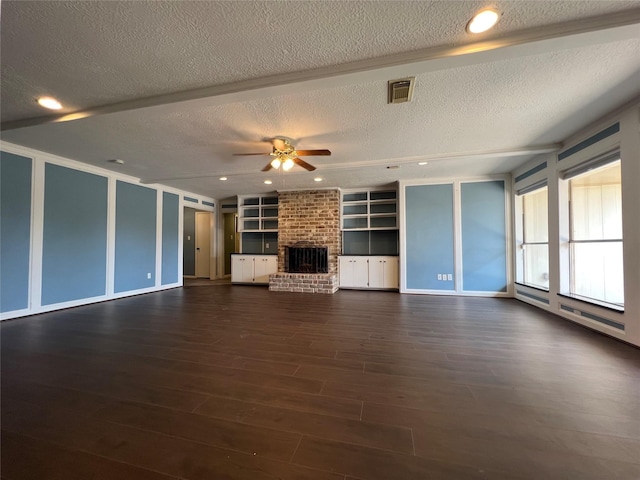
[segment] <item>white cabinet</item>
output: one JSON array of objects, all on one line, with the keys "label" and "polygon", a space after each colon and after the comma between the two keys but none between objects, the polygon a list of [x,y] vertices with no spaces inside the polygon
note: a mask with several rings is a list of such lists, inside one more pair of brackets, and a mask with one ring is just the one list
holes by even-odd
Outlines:
[{"label": "white cabinet", "polygon": [[369,288],[388,289],[392,289],[399,288],[399,261],[398,257],[370,257],[369,262]]},{"label": "white cabinet", "polygon": [[233,254],[231,261],[231,279],[232,283],[252,283],[269,284],[269,275],[273,273],[277,273],[277,255],[241,255]]},{"label": "white cabinet", "polygon": [[349,288],[368,288],[368,257],[360,256],[341,256],[339,259],[339,265],[340,287]]},{"label": "white cabinet", "polygon": [[269,283],[269,275],[273,273],[277,273],[277,255],[270,255],[268,256],[254,256],[254,283]]},{"label": "white cabinet", "polygon": [[339,284],[341,288],[380,289],[395,289],[399,288],[399,260],[397,256],[339,256]]}]

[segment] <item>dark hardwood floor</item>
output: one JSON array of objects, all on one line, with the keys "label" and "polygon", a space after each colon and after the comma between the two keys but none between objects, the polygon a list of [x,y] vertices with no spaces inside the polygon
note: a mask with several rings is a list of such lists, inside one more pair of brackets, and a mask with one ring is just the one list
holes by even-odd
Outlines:
[{"label": "dark hardwood floor", "polygon": [[395,480],[414,479],[640,479],[640,351],[512,299],[412,296],[389,292],[341,291],[334,296],[270,292],[265,288],[193,281],[188,287],[3,322],[0,326],[2,366],[1,417],[2,437],[2,479],[102,479],[106,480],[207,479]]}]

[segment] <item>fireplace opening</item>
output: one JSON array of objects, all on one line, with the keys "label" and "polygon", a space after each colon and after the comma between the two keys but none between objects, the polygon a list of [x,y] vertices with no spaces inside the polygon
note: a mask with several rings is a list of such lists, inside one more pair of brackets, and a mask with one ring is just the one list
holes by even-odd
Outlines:
[{"label": "fireplace opening", "polygon": [[292,273],[328,273],[328,247],[316,246],[306,244],[302,242],[299,242],[292,246],[285,247],[285,272]]}]

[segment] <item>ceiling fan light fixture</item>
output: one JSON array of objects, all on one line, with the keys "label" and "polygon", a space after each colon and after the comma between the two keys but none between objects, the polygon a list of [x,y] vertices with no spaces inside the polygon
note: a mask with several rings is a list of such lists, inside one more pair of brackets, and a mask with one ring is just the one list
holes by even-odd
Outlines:
[{"label": "ceiling fan light fixture", "polygon": [[479,12],[467,23],[466,29],[468,33],[481,33],[486,31],[496,25],[500,18],[500,14],[496,10],[490,9],[486,9]]},{"label": "ceiling fan light fixture", "polygon": [[280,168],[281,162],[280,158],[275,157],[271,162],[271,166],[276,170]]},{"label": "ceiling fan light fixture", "polygon": [[289,158],[288,158],[283,162],[282,166],[283,170],[287,171],[291,169],[294,165],[294,163],[293,159]]}]

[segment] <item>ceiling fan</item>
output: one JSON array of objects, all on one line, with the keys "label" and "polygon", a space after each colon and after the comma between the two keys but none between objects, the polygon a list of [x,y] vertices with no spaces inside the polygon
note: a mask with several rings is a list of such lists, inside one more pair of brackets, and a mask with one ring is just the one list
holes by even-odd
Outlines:
[{"label": "ceiling fan", "polygon": [[281,166],[283,170],[288,171],[296,164],[308,171],[313,171],[317,168],[298,157],[303,156],[327,156],[332,154],[328,149],[312,150],[296,150],[289,139],[281,138],[276,138],[272,140],[273,145],[272,152],[268,153],[236,153],[235,156],[268,155],[274,157],[262,170],[266,172],[272,169],[279,169]]}]

